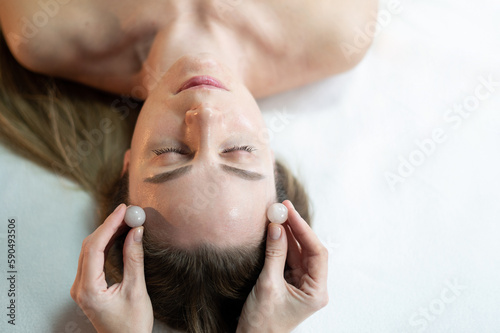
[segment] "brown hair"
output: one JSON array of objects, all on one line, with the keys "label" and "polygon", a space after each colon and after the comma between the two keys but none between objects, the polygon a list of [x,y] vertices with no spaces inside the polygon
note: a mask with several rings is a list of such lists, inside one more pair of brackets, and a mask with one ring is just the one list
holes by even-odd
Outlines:
[{"label": "brown hair", "polygon": [[[205,245],[189,250],[177,248],[169,244],[158,244],[145,227],[143,240],[146,284],[156,318],[167,323],[170,327],[195,333],[210,332],[234,332],[238,322],[238,317],[248,295],[256,281],[264,263],[266,232],[262,236],[262,240],[258,246],[223,249]],[[306,193],[301,185],[288,169],[279,162],[275,162],[275,175],[276,201],[281,202],[288,199],[293,202],[297,210],[306,221],[310,221],[309,207]],[[123,272],[123,259],[121,250],[126,235],[121,235],[110,249],[106,265],[106,276],[110,278],[110,283],[121,281]],[[110,214],[116,206],[122,202],[128,203],[128,173],[125,173],[112,188],[114,192],[107,197],[112,198],[102,210]]]},{"label": "brown hair", "polygon": [[[16,153],[61,176],[70,179],[92,194],[97,199],[102,198],[101,188],[109,187],[114,181],[121,171],[123,156],[130,142],[135,123],[140,107],[139,103],[125,97],[120,98],[74,83],[37,74],[23,68],[13,57],[0,30],[0,139],[4,145]],[[137,104],[136,108],[124,106],[133,105]],[[124,100],[131,103],[125,105]]]},{"label": "brown hair", "polygon": [[[99,221],[103,221],[119,203],[128,202],[128,175],[120,176],[123,156],[130,143],[134,125],[142,103],[130,98],[113,96],[75,83],[36,74],[21,67],[11,54],[0,30],[0,141],[13,151],[58,174],[73,181],[92,194],[99,204]],[[265,239],[256,247],[222,249],[206,245],[187,251],[165,244],[156,244],[146,229],[144,235],[145,272],[147,287],[153,306],[156,318],[165,322],[171,327],[197,333],[234,331],[242,307],[262,268],[264,260]],[[308,197],[297,179],[278,161],[275,168],[277,201],[290,199],[305,220],[310,221]],[[109,280],[121,281],[123,268],[122,253],[124,234],[117,239],[109,252],[106,264],[106,275]]]}]

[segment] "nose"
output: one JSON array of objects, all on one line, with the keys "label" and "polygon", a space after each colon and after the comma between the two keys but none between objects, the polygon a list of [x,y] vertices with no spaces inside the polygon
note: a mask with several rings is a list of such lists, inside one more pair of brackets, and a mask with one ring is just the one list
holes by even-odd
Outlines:
[{"label": "nose", "polygon": [[214,145],[218,130],[221,124],[221,117],[219,112],[218,112],[212,107],[208,105],[200,105],[187,111],[185,115],[185,122],[188,139],[191,143],[200,153],[205,152],[209,152]]},{"label": "nose", "polygon": [[212,107],[208,105],[200,105],[187,111],[185,115],[185,122],[188,127],[194,126],[198,126],[203,127],[209,125],[214,122],[218,118],[216,113]]}]

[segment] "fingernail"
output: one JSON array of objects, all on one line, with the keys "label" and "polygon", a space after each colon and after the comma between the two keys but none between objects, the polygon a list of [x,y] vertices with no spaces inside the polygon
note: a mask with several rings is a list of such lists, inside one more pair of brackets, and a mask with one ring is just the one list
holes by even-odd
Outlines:
[{"label": "fingernail", "polygon": [[278,240],[280,238],[281,234],[281,228],[278,226],[274,225],[270,225],[269,230],[269,235],[270,239],[274,240]]},{"label": "fingernail", "polygon": [[134,241],[137,242],[141,242],[143,235],[143,231],[144,227],[141,226],[141,227],[136,228],[134,235]]},{"label": "fingernail", "polygon": [[295,208],[292,202],[289,200],[291,206],[295,211]]},{"label": "fingernail", "polygon": [[121,204],[117,206],[113,212],[113,213],[119,210],[119,208],[124,204]]}]

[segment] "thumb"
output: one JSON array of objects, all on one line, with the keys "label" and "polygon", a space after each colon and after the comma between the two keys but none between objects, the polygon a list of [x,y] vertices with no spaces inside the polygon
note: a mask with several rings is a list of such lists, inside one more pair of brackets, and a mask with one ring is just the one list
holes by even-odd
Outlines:
[{"label": "thumb", "polygon": [[144,255],[142,239],[144,228],[145,227],[142,226],[131,229],[129,232],[124,243],[123,254],[124,267],[123,280],[123,284],[132,286],[145,285],[144,270]]},{"label": "thumb", "polygon": [[267,241],[266,244],[265,261],[262,273],[262,277],[276,284],[284,280],[284,272],[287,254],[287,237],[283,226],[275,223],[270,223],[268,227]]}]

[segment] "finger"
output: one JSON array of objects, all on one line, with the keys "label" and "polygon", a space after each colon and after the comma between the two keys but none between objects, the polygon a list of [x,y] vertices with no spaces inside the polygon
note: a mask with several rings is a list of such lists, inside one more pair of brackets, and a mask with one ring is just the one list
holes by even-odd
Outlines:
[{"label": "finger", "polygon": [[105,262],[104,251],[110,240],[122,224],[126,209],[125,205],[121,203],[115,210],[91,235],[85,245],[82,262],[82,282],[92,284],[98,279],[103,276],[104,260]]},{"label": "finger", "polygon": [[292,230],[293,234],[299,243],[303,252],[305,252],[311,255],[319,254],[323,248],[322,244],[314,233],[311,228],[295,209],[291,202],[289,200],[285,200],[283,203],[288,209],[288,224]]},{"label": "finger", "polygon": [[79,257],[77,271],[75,279],[70,291],[71,297],[76,301],[75,297],[76,295],[76,291],[79,285],[80,280],[81,280],[83,256],[83,247],[85,243],[85,239],[82,243],[82,248]]},{"label": "finger", "polygon": [[294,236],[300,244],[303,261],[306,259],[308,274],[315,280],[323,282],[326,282],[327,272],[327,259],[328,255],[326,249],[307,223],[295,209],[290,201],[288,199],[282,203],[289,209],[288,219],[288,223]]},{"label": "finger", "polygon": [[290,227],[287,223],[283,224],[283,225],[287,235],[288,245],[287,261],[287,265],[292,269],[294,269],[298,268],[302,266],[302,261],[301,250],[298,243],[293,234]]},{"label": "finger", "polygon": [[124,275],[122,283],[125,288],[140,288],[141,286],[145,286],[144,267],[144,256],[142,240],[144,229],[143,225],[130,230],[125,240],[123,251],[124,271]]},{"label": "finger", "polygon": [[287,251],[287,240],[286,233],[282,225],[271,223],[268,226],[268,230],[265,255],[265,261],[261,276],[267,281],[275,285],[279,285],[284,279],[284,274],[283,276],[286,261]]},{"label": "finger", "polygon": [[[73,293],[80,285],[80,283],[82,279],[83,263],[85,250],[88,245],[88,241],[92,238],[92,234],[88,236],[82,241],[81,253],[80,251],[80,253],[78,263],[77,272],[74,283],[71,289],[71,293]],[[109,249],[109,245],[113,243],[113,239],[118,235],[115,233],[112,238],[105,250],[105,258],[107,253]],[[121,225],[119,229],[121,229],[125,226],[126,228],[126,225]],[[116,209],[115,212],[120,208],[120,204]]]},{"label": "finger", "polygon": [[124,223],[122,223],[118,228],[109,241],[104,251],[104,255],[105,259],[107,258],[107,254],[117,238],[126,232],[130,230],[130,227]]},{"label": "finger", "polygon": [[79,256],[77,271],[76,278],[75,277],[75,282],[81,278],[82,266],[83,262],[84,246],[86,242],[87,238],[82,241],[82,245],[81,250]]}]

